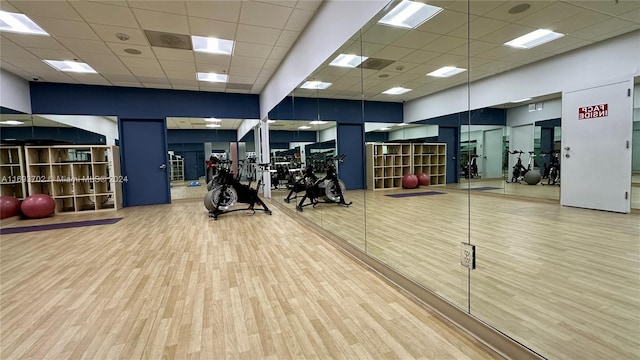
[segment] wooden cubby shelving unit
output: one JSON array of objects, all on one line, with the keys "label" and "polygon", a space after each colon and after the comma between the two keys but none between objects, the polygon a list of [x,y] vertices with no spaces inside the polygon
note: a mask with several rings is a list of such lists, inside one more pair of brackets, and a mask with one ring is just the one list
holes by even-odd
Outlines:
[{"label": "wooden cubby shelving unit", "polygon": [[22,146],[0,146],[0,195],[14,197],[20,200],[24,199],[27,195],[27,179],[24,167],[23,150]]},{"label": "wooden cubby shelving unit", "polygon": [[184,181],[184,159],[180,158],[172,158],[170,155],[170,181]]},{"label": "wooden cubby shelving unit", "polygon": [[366,145],[366,167],[367,189],[374,190],[402,188],[402,179],[404,175],[411,173],[417,174],[425,173],[431,176],[431,185],[446,185],[446,144],[442,143],[371,143]]},{"label": "wooden cubby shelving unit", "polygon": [[122,183],[127,180],[120,177],[119,148],[115,146],[83,145],[58,145],[54,146],[29,146],[25,147],[28,188],[30,194],[44,193],[52,196],[56,204],[56,213],[62,213],[120,209],[122,205]]}]

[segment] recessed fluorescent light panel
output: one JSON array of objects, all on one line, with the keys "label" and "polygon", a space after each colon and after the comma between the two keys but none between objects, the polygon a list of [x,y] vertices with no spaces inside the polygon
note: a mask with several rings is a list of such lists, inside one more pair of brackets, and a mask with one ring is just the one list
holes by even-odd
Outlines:
[{"label": "recessed fluorescent light panel", "polygon": [[381,127],[383,128],[379,128],[378,130],[383,131],[391,130],[391,128],[387,127]]},{"label": "recessed fluorescent light panel", "polygon": [[203,52],[207,53],[228,55],[232,54],[233,50],[234,43],[232,40],[228,40],[215,38],[196,36],[191,36],[192,42],[193,50],[197,52]]},{"label": "recessed fluorescent light panel", "polygon": [[528,101],[532,99],[530,98],[525,98],[521,99],[510,101],[510,103],[518,103]]},{"label": "recessed fluorescent light panel", "polygon": [[45,60],[42,60],[46,63],[52,67],[60,71],[66,72],[83,73],[91,73],[95,74],[97,73],[92,67],[85,63],[72,61]]},{"label": "recessed fluorescent light panel", "polygon": [[442,11],[442,8],[418,2],[406,0],[403,0],[378,22],[385,25],[410,29],[417,27]]},{"label": "recessed fluorescent light panel", "polygon": [[220,119],[214,118],[204,118],[205,122],[209,122],[220,123],[221,121]]},{"label": "recessed fluorescent light panel", "polygon": [[207,126],[205,127],[212,128],[218,128],[222,126],[219,124],[210,123],[205,125]]},{"label": "recessed fluorescent light panel", "polygon": [[563,34],[557,33],[550,30],[539,29],[512,40],[504,44],[504,45],[513,47],[518,48],[529,49],[543,44],[562,37],[565,35]]},{"label": "recessed fluorescent light panel", "polygon": [[198,72],[197,74],[197,78],[199,81],[216,82],[221,82],[225,83],[228,79],[228,75],[224,74],[208,73],[204,73]]},{"label": "recessed fluorescent light panel", "polygon": [[410,91],[412,91],[412,89],[409,89],[401,87],[393,87],[381,93],[383,94],[394,95],[398,95],[406,93]]},{"label": "recessed fluorescent light panel", "polygon": [[363,62],[368,59],[368,57],[356,55],[348,54],[340,54],[328,65],[334,66],[351,68],[355,68]]},{"label": "recessed fluorescent light panel", "polygon": [[326,121],[316,120],[309,122],[310,125],[322,125],[327,123]]},{"label": "recessed fluorescent light panel", "polygon": [[319,81],[306,81],[301,87],[301,88],[308,89],[326,89],[332,85],[332,83],[325,82]]},{"label": "recessed fluorescent light panel", "polygon": [[267,120],[267,123],[270,124],[274,123],[277,121],[275,120]]},{"label": "recessed fluorescent light panel", "polygon": [[0,124],[9,125],[23,125],[24,123],[25,122],[14,120],[8,120],[4,121],[0,121]]},{"label": "recessed fluorescent light panel", "polygon": [[304,125],[303,126],[299,126],[298,129],[304,129],[302,130],[306,129],[310,129],[312,127]]},{"label": "recessed fluorescent light panel", "polygon": [[427,74],[426,73],[427,76],[438,77],[449,77],[463,72],[467,70],[466,69],[449,66],[446,66],[434,71]]},{"label": "recessed fluorescent light panel", "polygon": [[13,13],[4,11],[0,11],[0,30],[2,31],[25,34],[38,35],[50,35],[25,15],[17,13]]},{"label": "recessed fluorescent light panel", "polygon": [[398,124],[395,125],[401,127],[403,126],[407,126],[409,124],[405,123],[400,123]]}]

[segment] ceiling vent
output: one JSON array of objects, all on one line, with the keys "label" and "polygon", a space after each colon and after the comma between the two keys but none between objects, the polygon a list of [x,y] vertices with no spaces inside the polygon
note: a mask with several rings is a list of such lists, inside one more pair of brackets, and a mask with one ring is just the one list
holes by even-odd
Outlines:
[{"label": "ceiling vent", "polygon": [[171,33],[152,31],[148,30],[144,30],[145,35],[151,45],[151,46],[169,48],[175,49],[192,50],[191,38],[187,35]]},{"label": "ceiling vent", "polygon": [[242,90],[251,90],[253,86],[253,84],[249,84],[233,83],[227,83],[226,86],[227,89]]},{"label": "ceiling vent", "polygon": [[386,67],[395,62],[394,60],[390,60],[377,58],[368,58],[368,59],[361,63],[358,67],[360,68],[374,70],[381,70]]}]

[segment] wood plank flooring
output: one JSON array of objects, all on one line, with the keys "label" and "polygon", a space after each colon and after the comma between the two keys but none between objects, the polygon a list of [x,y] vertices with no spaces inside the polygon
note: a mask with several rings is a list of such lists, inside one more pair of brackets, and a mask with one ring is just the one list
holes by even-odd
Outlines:
[{"label": "wood plank flooring", "polygon": [[[640,359],[640,213],[622,214],[566,207],[552,201],[500,195],[482,191],[472,191],[469,199],[467,191],[438,187],[417,189],[441,191],[447,194],[402,198],[391,198],[383,195],[404,191],[349,191],[346,198],[355,202],[348,209],[332,204],[321,204],[316,210],[309,207],[297,215],[323,226],[325,230],[343,238],[462,308],[470,307],[472,314],[550,359]],[[460,264],[460,243],[470,240],[477,246],[477,269],[468,274]]]},{"label": "wood plank flooring", "polygon": [[3,220],[3,227],[120,216],[124,219],[114,225],[4,235],[0,239],[0,358],[7,359],[314,359],[493,359],[499,356],[413,300],[329,244],[326,240],[292,220],[286,212],[276,209],[271,217],[261,212],[251,217],[239,212],[220,216],[218,222],[208,218],[201,199],[168,205],[125,208],[116,212],[60,216],[32,221]]}]

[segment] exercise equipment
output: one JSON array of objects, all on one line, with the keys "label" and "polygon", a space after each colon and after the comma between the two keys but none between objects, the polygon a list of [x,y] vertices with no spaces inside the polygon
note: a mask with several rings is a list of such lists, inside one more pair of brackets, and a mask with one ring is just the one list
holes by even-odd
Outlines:
[{"label": "exercise equipment", "polygon": [[[308,183],[305,189],[305,193],[296,207],[297,211],[302,211],[305,206],[311,205],[315,208],[320,203],[336,203],[339,205],[347,207],[353,203],[351,202],[346,202],[344,198],[344,191],[346,191],[346,186],[338,177],[335,162],[343,162],[346,155],[342,154],[337,156],[327,158],[326,162],[327,162],[326,174],[324,177]],[[310,203],[306,204],[303,203],[309,198]],[[319,200],[323,198],[323,202]]]},{"label": "exercise equipment", "polygon": [[550,155],[550,160],[549,165],[545,164],[544,170],[544,174],[542,178],[547,178],[547,185],[555,185],[560,186],[560,165],[559,156],[560,150],[551,150],[553,151],[542,152],[543,156]]},{"label": "exercise equipment", "polygon": [[524,181],[529,185],[537,185],[541,180],[541,175],[538,171],[533,170],[527,171],[524,176]]},{"label": "exercise equipment", "polygon": [[[216,180],[210,191],[205,196],[204,202],[205,206],[209,212],[209,216],[216,220],[222,214],[238,211],[248,210],[255,214],[256,210],[260,210],[266,212],[271,216],[272,212],[258,195],[258,191],[262,182],[258,180],[256,188],[251,188],[251,182],[244,184],[240,182],[240,175],[235,175],[230,169],[232,161],[228,160],[219,162],[218,175],[212,181]],[[238,203],[244,203],[250,205],[246,208],[234,209],[229,209]],[[263,168],[267,168],[269,164],[255,164]],[[260,209],[255,208],[256,204],[260,206]]]},{"label": "exercise equipment", "polygon": [[35,194],[29,196],[23,200],[20,208],[23,215],[29,218],[35,219],[47,217],[53,214],[55,210],[55,202],[51,196],[44,194]]},{"label": "exercise equipment", "polygon": [[416,175],[412,174],[407,174],[403,176],[402,180],[402,184],[403,188],[408,189],[413,189],[418,187],[419,183],[418,177]]},{"label": "exercise equipment", "polygon": [[417,175],[419,185],[422,186],[429,186],[430,184],[430,175],[423,173],[421,173]]},{"label": "exercise equipment", "polygon": [[463,165],[462,166],[462,170],[461,177],[466,178],[478,178],[478,168],[476,159],[479,157],[475,154],[471,154],[468,159],[467,164]]},{"label": "exercise equipment", "polygon": [[0,219],[4,219],[18,215],[21,205],[20,200],[16,198],[11,196],[4,195],[0,197]]},{"label": "exercise equipment", "polygon": [[541,179],[541,176],[539,172],[532,169],[532,165],[534,156],[534,151],[528,151],[529,157],[527,168],[522,164],[521,155],[525,153],[520,150],[515,150],[508,153],[518,155],[517,161],[513,168],[512,174],[511,183],[520,183],[523,181],[530,185],[535,185],[539,183]]},{"label": "exercise equipment", "polygon": [[299,176],[295,174],[300,170],[298,169],[289,169],[290,174],[287,183],[287,187],[290,191],[284,201],[288,203],[298,197],[298,193],[306,191],[306,189],[318,180],[318,179],[314,172],[314,165],[307,165],[304,172]]}]

